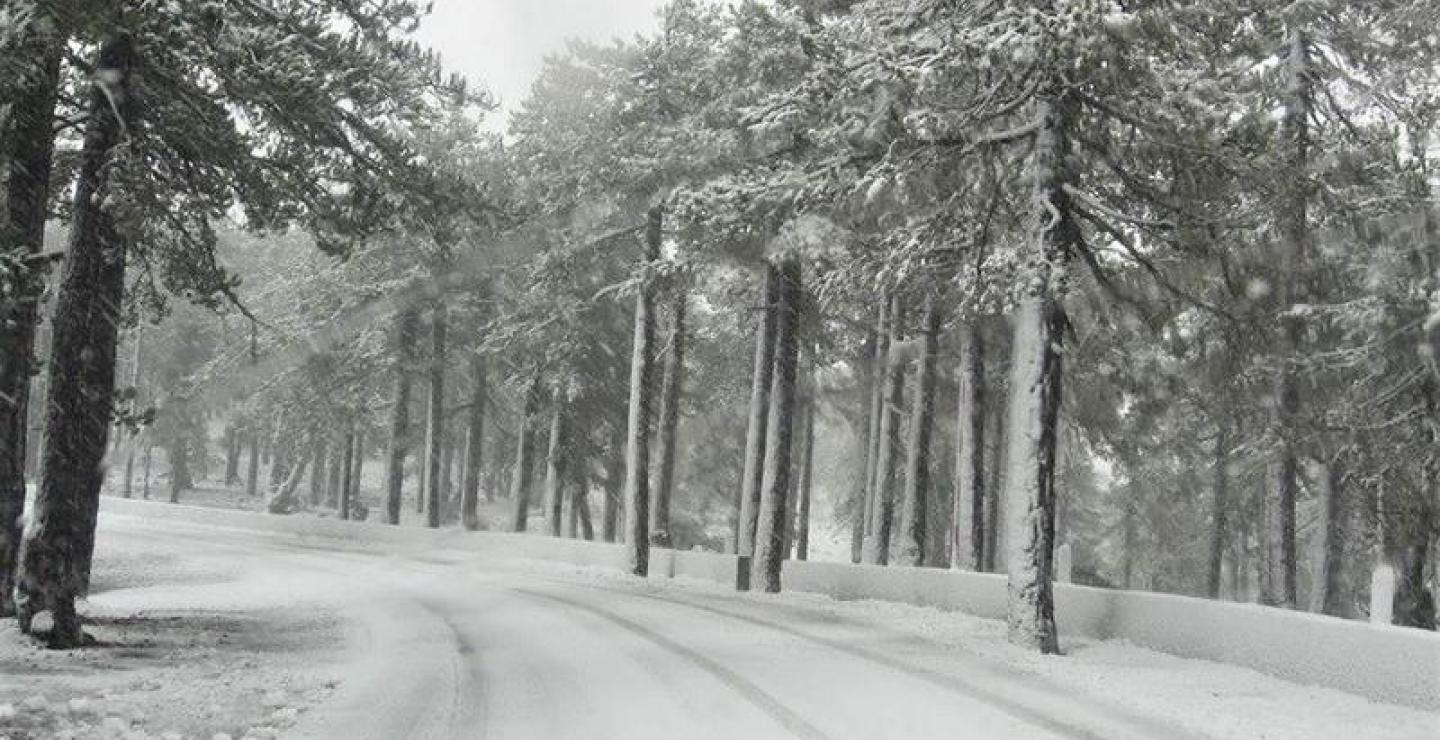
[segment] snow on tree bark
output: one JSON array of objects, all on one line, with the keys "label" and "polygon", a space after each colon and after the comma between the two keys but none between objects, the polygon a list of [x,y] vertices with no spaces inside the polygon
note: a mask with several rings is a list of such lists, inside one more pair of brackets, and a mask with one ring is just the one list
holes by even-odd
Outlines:
[{"label": "snow on tree bark", "polygon": [[566,440],[565,393],[561,383],[557,383],[552,394],[551,409],[546,460],[546,473],[544,499],[545,520],[548,534],[553,537],[561,537],[562,529],[564,502],[563,498],[567,475]]},{"label": "snow on tree bark", "polygon": [[790,482],[798,355],[798,333],[801,295],[801,270],[799,262],[792,259],[778,266],[779,282],[775,329],[775,355],[766,436],[765,464],[755,542],[755,553],[751,563],[751,588],[774,594],[781,590],[781,571],[785,553],[785,530]]},{"label": "snow on tree bark", "polygon": [[672,540],[670,530],[670,507],[674,478],[680,398],[684,380],[684,350],[686,327],[686,293],[678,291],[672,307],[670,341],[664,360],[656,436],[656,447],[650,513],[650,544],[659,547],[672,547]]},{"label": "snow on tree bark", "polygon": [[432,311],[431,353],[429,369],[429,421],[427,459],[426,526],[433,529],[440,526],[443,483],[442,470],[444,445],[446,441],[444,403],[445,399],[444,378],[446,358],[447,306],[443,301],[437,301]]},{"label": "snow on tree bark", "polygon": [[[647,278],[640,287],[636,300],[634,334],[632,351],[626,443],[625,502],[626,570],[634,575],[647,576],[649,561],[649,469],[650,465],[649,426],[652,405],[654,325],[654,289]],[[644,247],[645,266],[660,259],[663,219],[662,206],[655,206],[648,213]]]},{"label": "snow on tree bark", "polygon": [[418,307],[407,306],[396,316],[395,339],[395,356],[393,368],[395,388],[391,410],[389,447],[387,457],[385,523],[398,526],[400,520],[406,460],[410,438],[410,420],[412,388],[412,373],[415,359],[420,319]]},{"label": "snow on tree bark", "polygon": [[923,311],[922,353],[917,360],[911,411],[910,439],[907,448],[906,468],[901,515],[900,540],[896,564],[917,567],[925,565],[928,523],[927,519],[931,481],[930,468],[930,450],[934,424],[934,403],[937,380],[936,373],[940,319],[933,295],[927,295]]},{"label": "snow on tree bark", "polygon": [[100,491],[104,477],[103,461],[110,424],[127,245],[118,229],[109,190],[109,172],[120,165],[136,105],[131,93],[131,72],[139,63],[132,40],[124,34],[107,38],[99,51],[88,103],[88,116],[74,200],[70,239],[52,321],[53,335],[49,375],[44,475],[35,499],[35,511],[23,539],[15,588],[21,628],[28,633],[33,615],[50,609],[54,626],[49,639],[53,647],[75,647],[84,639],[73,601],[88,590]]},{"label": "snow on tree bark", "polygon": [[1044,94],[1036,112],[1040,122],[1028,168],[1032,187],[1032,224],[1027,291],[1015,309],[1008,417],[1005,487],[1008,573],[1007,634],[1013,643],[1048,654],[1060,651],[1054,616],[1052,575],[1055,522],[1055,489],[1057,430],[1062,378],[1061,349],[1064,319],[1059,300],[1065,260],[1076,239],[1076,227],[1064,188],[1069,151],[1069,129],[1073,106],[1063,93],[1053,89]]},{"label": "snow on tree bark", "polygon": [[956,430],[956,463],[951,567],[979,572],[985,569],[986,492],[984,463],[986,416],[986,391],[984,383],[984,341],[973,320],[967,320],[960,323],[961,361],[957,370],[959,385]]},{"label": "snow on tree bark", "polygon": [[[9,162],[4,221],[0,226],[4,247],[30,257],[42,251],[54,149],[53,126],[64,41],[55,30],[41,27],[39,18],[23,31],[15,48],[0,50],[31,62],[34,68],[20,80],[11,103],[11,120],[5,142],[0,142],[0,158]],[[44,285],[37,274],[39,263],[0,282],[5,297],[0,312],[0,615],[12,614],[11,591],[22,536],[21,525],[26,499],[25,477],[30,389],[39,301]]]},{"label": "snow on tree bark", "polygon": [[763,287],[758,308],[751,393],[741,481],[737,504],[738,518],[736,537],[736,553],[743,556],[753,555],[755,550],[755,535],[764,466],[768,413],[774,364],[776,320],[775,306],[778,300],[779,276],[775,266],[767,262],[764,267]]},{"label": "snow on tree bark", "polygon": [[465,464],[461,500],[461,520],[463,528],[470,531],[479,529],[480,523],[477,511],[481,473],[483,467],[485,414],[488,400],[487,370],[485,357],[477,352],[471,359],[470,368],[472,383],[472,393],[468,411]]}]

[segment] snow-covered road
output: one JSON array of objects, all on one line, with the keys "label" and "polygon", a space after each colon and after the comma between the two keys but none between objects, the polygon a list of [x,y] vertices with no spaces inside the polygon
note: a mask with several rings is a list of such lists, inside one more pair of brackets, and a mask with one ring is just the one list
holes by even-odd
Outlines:
[{"label": "snow-covered road", "polygon": [[[454,551],[379,554],[341,544],[319,545],[280,535],[111,516],[102,524],[102,553],[106,543],[228,563],[233,574],[209,596],[217,603],[282,605],[301,610],[320,603],[348,618],[350,656],[335,696],[303,716],[285,737],[393,740],[399,738],[593,739],[598,740],[777,738],[882,740],[886,738],[1159,738],[1212,736],[1152,711],[1142,711],[980,651],[969,650],[802,602],[729,594],[720,589],[678,588],[572,569],[493,560],[493,556]],[[97,604],[130,609],[166,599],[165,585],[96,595]]]}]

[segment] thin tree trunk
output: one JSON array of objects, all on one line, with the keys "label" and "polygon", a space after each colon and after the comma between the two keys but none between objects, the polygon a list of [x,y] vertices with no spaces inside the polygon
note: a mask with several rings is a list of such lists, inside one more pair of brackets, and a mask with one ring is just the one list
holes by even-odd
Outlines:
[{"label": "thin tree trunk", "polygon": [[1041,128],[1037,133],[1028,171],[1034,174],[1032,202],[1038,205],[1033,213],[1031,293],[1020,300],[1015,317],[1015,340],[1012,355],[1005,485],[1009,591],[1007,622],[1009,641],[1048,654],[1059,652],[1055,621],[1052,583],[1055,513],[1056,446],[1062,375],[1060,348],[1064,338],[1064,317],[1058,298],[1063,261],[1074,245],[1076,230],[1064,184],[1073,103],[1057,90],[1051,90],[1040,108]]},{"label": "thin tree trunk", "polygon": [[872,451],[872,443],[877,433],[874,426],[876,419],[874,399],[877,385],[874,360],[878,335],[873,331],[868,333],[857,365],[862,368],[861,401],[863,408],[863,435],[858,435],[860,464],[862,478],[853,493],[850,505],[851,527],[851,562],[857,564],[862,561],[864,540],[868,518],[870,482],[872,478],[875,461]]},{"label": "thin tree trunk", "polygon": [[572,509],[578,518],[580,537],[587,541],[592,541],[596,538],[589,504],[588,487],[586,477],[582,470],[583,466],[577,465],[574,471],[575,480],[572,490]]},{"label": "thin tree trunk", "polygon": [[874,490],[871,530],[865,561],[872,564],[888,565],[894,516],[894,487],[897,480],[897,457],[899,453],[905,373],[905,364],[898,361],[895,351],[900,342],[900,333],[903,321],[903,306],[899,296],[892,296],[888,313],[889,321],[889,335],[884,363],[883,401],[881,406]]},{"label": "thin tree trunk", "polygon": [[149,500],[151,492],[151,476],[153,453],[153,447],[147,438],[145,445],[143,460],[142,485],[142,496],[144,500]]},{"label": "thin tree trunk", "polygon": [[764,285],[759,308],[760,314],[757,324],[751,394],[743,470],[737,506],[738,516],[738,530],[736,534],[736,552],[742,556],[754,555],[756,524],[760,503],[771,387],[774,364],[776,321],[775,307],[778,300],[780,278],[775,266],[767,263],[764,270]]},{"label": "thin tree trunk", "polygon": [[363,508],[363,502],[361,496],[365,455],[366,436],[364,427],[358,427],[355,432],[353,462],[354,468],[351,478],[349,513],[352,519],[356,514],[357,510]]},{"label": "thin tree trunk", "polygon": [[983,572],[997,572],[998,566],[1003,565],[1003,553],[1001,545],[1001,534],[1003,518],[1001,495],[1007,437],[1005,426],[1006,411],[1000,389],[988,398],[986,411],[988,430],[986,436],[989,441],[989,460],[984,495],[984,521]]},{"label": "thin tree trunk", "polygon": [[49,639],[52,647],[76,647],[83,637],[73,601],[88,588],[115,377],[118,330],[123,302],[126,244],[108,207],[108,181],[113,152],[124,142],[136,105],[130,93],[131,71],[138,63],[133,41],[125,34],[108,37],[100,49],[88,107],[88,115],[72,214],[70,239],[52,321],[53,339],[47,399],[47,437],[41,485],[35,499],[35,511],[25,532],[15,589],[21,631],[29,632],[34,614],[50,609],[54,626]]},{"label": "thin tree trunk", "polygon": [[314,451],[312,460],[309,493],[309,504],[312,508],[320,505],[325,493],[328,446],[324,435],[317,433],[314,438],[313,447]]},{"label": "thin tree trunk", "polygon": [[418,307],[408,305],[396,316],[395,341],[395,360],[393,368],[395,388],[391,410],[389,447],[386,463],[386,501],[385,523],[397,526],[400,522],[406,462],[410,437],[410,418],[412,390],[413,386],[411,373],[415,360],[420,318]]},{"label": "thin tree trunk", "polygon": [[517,431],[516,458],[512,481],[512,492],[514,507],[513,532],[523,532],[527,530],[530,504],[530,490],[532,481],[535,434],[533,428],[539,410],[540,392],[542,379],[537,371],[526,393],[522,413]]},{"label": "thin tree trunk", "polygon": [[1220,593],[1223,557],[1227,544],[1228,515],[1229,499],[1228,491],[1229,475],[1228,470],[1230,441],[1226,422],[1222,422],[1216,437],[1212,470],[1211,526],[1207,567],[1207,595],[1212,599],[1219,599]]},{"label": "thin tree trunk", "polygon": [[223,443],[225,450],[226,459],[224,477],[224,484],[228,486],[239,480],[240,449],[239,444],[239,435],[233,425],[227,425],[224,435]]},{"label": "thin tree trunk", "polygon": [[344,451],[341,474],[341,481],[337,505],[340,520],[348,520],[350,516],[352,486],[354,481],[355,443],[355,431],[349,431],[344,438]]},{"label": "thin tree trunk", "polygon": [[[605,458],[605,479],[603,483],[604,500],[602,506],[601,539],[606,542],[616,542],[621,504],[623,467],[620,463],[618,456],[613,452]],[[619,444],[611,446],[613,451],[618,451]]]},{"label": "thin tree trunk", "polygon": [[765,464],[755,542],[755,554],[751,564],[751,587],[771,593],[779,592],[784,551],[784,535],[791,470],[792,440],[798,357],[798,331],[801,294],[801,272],[799,262],[789,261],[779,266],[780,282],[775,329],[775,358],[767,424]]},{"label": "thin tree trunk", "polygon": [[813,391],[805,408],[804,431],[801,446],[801,458],[798,465],[800,479],[797,487],[799,499],[796,528],[795,559],[802,561],[808,561],[810,534],[810,521],[813,486],[813,469],[816,411],[816,399]]},{"label": "thin tree trunk", "polygon": [[1343,591],[1344,577],[1345,510],[1342,499],[1340,467],[1336,459],[1328,463],[1316,463],[1313,468],[1320,514],[1318,552],[1312,597],[1311,609],[1318,612],[1348,618]]},{"label": "thin tree trunk", "polygon": [[959,386],[956,431],[957,438],[952,551],[951,564],[953,568],[975,571],[985,570],[984,556],[986,521],[984,465],[986,414],[986,391],[984,381],[984,341],[974,322],[968,319],[960,324],[962,355],[958,372]]},{"label": "thin tree trunk", "polygon": [[[649,555],[649,486],[650,452],[648,428],[651,415],[654,370],[653,352],[655,328],[653,285],[641,285],[636,301],[633,349],[631,367],[626,445],[625,525],[626,539],[626,571],[634,575],[643,576],[648,575]],[[655,205],[648,214],[645,244],[644,264],[659,261],[663,227],[663,208]]]},{"label": "thin tree trunk", "polygon": [[193,488],[189,466],[188,442],[178,429],[171,440],[168,450],[168,454],[171,467],[170,503],[178,503],[182,492]]},{"label": "thin tree trunk", "polygon": [[446,362],[447,307],[443,301],[437,301],[432,314],[432,350],[429,371],[429,445],[427,457],[426,526],[433,529],[440,527],[443,480],[442,476],[443,452],[446,437],[444,418],[444,373]]},{"label": "thin tree trunk", "polygon": [[[5,219],[0,229],[5,249],[32,256],[42,252],[54,150],[54,120],[64,42],[44,10],[38,10],[14,48],[2,50],[34,65],[33,73],[18,81],[11,107],[12,122],[6,140],[0,143],[0,157],[9,161]],[[33,270],[5,279],[2,289],[12,310],[0,313],[0,615],[13,614],[12,587],[21,539],[26,496],[27,428],[29,421],[29,400],[39,302],[45,286],[37,262]]]},{"label": "thin tree trunk", "polygon": [[664,360],[659,416],[656,438],[656,456],[650,515],[650,541],[653,546],[667,548],[673,546],[670,530],[670,506],[674,480],[680,398],[683,391],[684,373],[684,348],[686,328],[686,307],[687,297],[682,290],[676,296],[672,310],[672,322],[669,347]]},{"label": "thin tree trunk", "polygon": [[289,514],[301,508],[300,503],[295,494],[310,462],[310,456],[302,454],[291,468],[283,483],[273,491],[270,500],[267,505],[268,512],[272,514]]},{"label": "thin tree trunk", "polygon": [[565,396],[562,383],[557,382],[552,395],[552,405],[546,459],[546,471],[544,505],[546,516],[547,533],[553,537],[561,536],[563,517],[563,497],[567,472],[564,448],[565,442]]},{"label": "thin tree trunk", "polygon": [[934,402],[937,382],[936,367],[940,318],[933,296],[927,296],[922,321],[923,327],[921,355],[917,362],[911,411],[910,440],[907,446],[906,472],[901,517],[900,548],[897,559],[899,565],[917,567],[925,565],[928,524],[927,520],[931,482],[930,449],[934,423]]},{"label": "thin tree trunk", "polygon": [[258,483],[261,458],[260,440],[258,432],[250,430],[247,434],[250,449],[247,463],[246,492],[247,497],[254,498],[258,492]]},{"label": "thin tree trunk", "polygon": [[488,397],[486,362],[483,355],[476,353],[471,360],[472,392],[468,417],[467,451],[462,489],[461,510],[462,525],[466,530],[473,531],[479,529],[480,525],[477,509],[483,459],[485,414]]}]

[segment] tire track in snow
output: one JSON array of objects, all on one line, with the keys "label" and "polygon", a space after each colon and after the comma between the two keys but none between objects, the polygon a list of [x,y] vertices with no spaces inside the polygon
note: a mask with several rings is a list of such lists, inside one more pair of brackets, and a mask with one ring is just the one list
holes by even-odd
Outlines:
[{"label": "tire track in snow", "polygon": [[[983,702],[1018,720],[1076,740],[1115,740],[1113,728],[1092,729],[1069,722],[965,678],[938,670],[905,662],[881,652],[860,647],[842,641],[811,634],[785,624],[764,619],[742,612],[666,595],[614,588],[592,583],[584,584],[555,580],[553,582],[621,595],[626,595],[704,612],[771,630],[861,659],[907,675],[943,689]],[[1111,722],[1122,722],[1130,731],[1124,736],[1149,739],[1198,740],[1204,737],[1161,721],[1136,715],[1119,708],[1113,708],[1106,718]],[[1033,682],[1043,678],[1029,674],[999,679],[1013,681],[1018,678]],[[1045,687],[1052,692],[1062,687]]]},{"label": "tire track in snow", "polygon": [[534,598],[561,604],[587,613],[616,625],[622,629],[685,659],[706,672],[776,721],[798,738],[805,740],[835,740],[826,733],[786,707],[774,697],[740,675],[706,656],[644,626],[606,610],[580,601],[549,593],[528,589],[511,587],[512,591]]}]

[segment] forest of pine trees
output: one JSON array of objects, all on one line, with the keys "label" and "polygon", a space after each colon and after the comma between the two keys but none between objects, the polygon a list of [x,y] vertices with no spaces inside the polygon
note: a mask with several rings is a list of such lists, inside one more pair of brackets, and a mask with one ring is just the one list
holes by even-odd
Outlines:
[{"label": "forest of pine trees", "polygon": [[624,541],[628,570],[645,575],[651,546],[738,553],[750,589],[778,592],[790,557],[1006,573],[1010,640],[1041,652],[1059,650],[1052,581],[1197,595],[1435,629],[1440,557],[1440,232],[1435,195],[1440,96],[1440,8],[1430,0],[1231,2],[860,0],[670,0],[649,33],[609,44],[577,43],[553,58],[502,128],[482,125],[493,104],[410,38],[425,3],[258,0],[156,4],[7,1],[0,12],[0,549],[0,614],[54,615],[53,645],[82,639],[73,601],[87,591],[100,494],[205,501],[223,489],[240,505],[272,512]]}]

